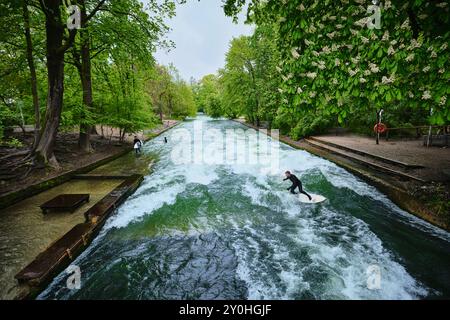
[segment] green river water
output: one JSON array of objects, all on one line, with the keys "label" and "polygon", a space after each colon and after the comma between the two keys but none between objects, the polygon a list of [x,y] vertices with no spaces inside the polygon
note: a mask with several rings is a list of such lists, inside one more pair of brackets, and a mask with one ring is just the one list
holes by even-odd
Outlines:
[{"label": "green river water", "polygon": [[[145,144],[144,153],[156,159],[153,173],[147,175],[139,189],[109,218],[101,232],[86,251],[72,263],[81,269],[81,289],[71,291],[66,285],[68,274],[63,271],[38,298],[43,299],[414,299],[450,297],[450,235],[401,210],[377,190],[333,163],[281,143],[278,149],[274,140],[232,121],[210,119],[200,115],[196,120],[186,121],[164,134],[170,140],[166,145],[161,136]],[[284,170],[291,170],[300,177],[307,192],[324,195],[328,199],[320,204],[304,204],[285,190],[290,184],[282,181]],[[208,161],[229,155],[227,139],[214,139],[215,135],[221,136],[238,129],[237,148],[226,161]],[[278,157],[259,162],[239,161],[245,153],[247,158],[262,158],[269,145]],[[373,276],[374,267],[379,280],[377,287],[368,287],[368,279]],[[179,150],[190,147],[193,161],[186,161],[185,154]],[[201,160],[200,146],[205,151]]]}]

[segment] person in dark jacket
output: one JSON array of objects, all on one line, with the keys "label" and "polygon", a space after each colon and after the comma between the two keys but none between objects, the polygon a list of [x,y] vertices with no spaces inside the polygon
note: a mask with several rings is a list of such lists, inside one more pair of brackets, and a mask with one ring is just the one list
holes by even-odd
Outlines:
[{"label": "person in dark jacket", "polygon": [[303,190],[301,181],[293,174],[289,171],[287,171],[285,172],[286,178],[282,180],[284,181],[289,180],[292,182],[292,186],[287,189],[288,190],[293,194],[296,194],[295,189],[298,188],[300,193],[304,194],[308,197],[311,202],[312,198],[308,193],[307,193]]}]

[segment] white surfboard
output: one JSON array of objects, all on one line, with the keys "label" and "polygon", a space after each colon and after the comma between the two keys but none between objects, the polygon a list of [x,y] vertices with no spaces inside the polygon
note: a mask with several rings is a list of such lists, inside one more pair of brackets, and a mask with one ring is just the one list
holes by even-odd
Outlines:
[{"label": "white surfboard", "polygon": [[310,195],[312,198],[312,200],[308,200],[310,199],[305,195],[303,194],[299,194],[299,198],[300,202],[305,203],[312,203],[310,204],[320,203],[326,200],[327,198],[323,197],[325,196],[314,194],[310,194]]}]

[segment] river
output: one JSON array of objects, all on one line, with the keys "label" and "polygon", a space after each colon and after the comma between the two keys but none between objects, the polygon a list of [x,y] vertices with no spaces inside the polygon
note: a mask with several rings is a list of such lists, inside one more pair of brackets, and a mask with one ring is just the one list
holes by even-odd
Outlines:
[{"label": "river", "polygon": [[[232,121],[211,119],[201,116],[194,120],[186,121],[166,133],[167,144],[159,137],[145,144],[144,153],[156,158],[154,170],[146,176],[141,186],[108,220],[99,235],[85,252],[73,262],[81,270],[81,289],[68,289],[66,283],[69,274],[64,270],[40,295],[38,299],[417,299],[450,297],[450,234],[431,225],[401,210],[378,190],[331,162],[283,144]],[[285,170],[292,170],[302,181],[306,191],[324,196],[328,199],[320,204],[305,204],[285,190],[291,184],[282,181]],[[230,152],[227,136],[231,132],[237,132],[238,147]],[[244,152],[247,159],[264,159],[260,161],[242,161]],[[269,162],[262,156],[270,150]],[[186,152],[191,152],[192,157],[186,157]],[[225,139],[216,139],[221,134]]]}]

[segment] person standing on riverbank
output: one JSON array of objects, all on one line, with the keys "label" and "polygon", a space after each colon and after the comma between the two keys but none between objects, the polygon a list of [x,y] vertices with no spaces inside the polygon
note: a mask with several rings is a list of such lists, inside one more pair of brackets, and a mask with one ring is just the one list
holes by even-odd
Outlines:
[{"label": "person standing on riverbank", "polygon": [[293,174],[289,171],[287,171],[285,172],[286,178],[282,180],[284,181],[289,180],[292,182],[291,188],[290,186],[287,190],[289,190],[292,194],[296,194],[295,189],[298,188],[300,193],[304,194],[308,197],[311,202],[312,198],[308,193],[307,193],[303,190],[301,181]]},{"label": "person standing on riverbank", "polygon": [[134,148],[136,155],[140,153],[141,153],[141,149],[143,144],[141,140],[136,136],[135,137],[133,142]]}]

